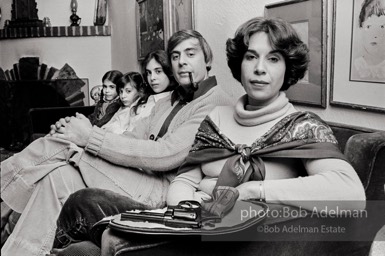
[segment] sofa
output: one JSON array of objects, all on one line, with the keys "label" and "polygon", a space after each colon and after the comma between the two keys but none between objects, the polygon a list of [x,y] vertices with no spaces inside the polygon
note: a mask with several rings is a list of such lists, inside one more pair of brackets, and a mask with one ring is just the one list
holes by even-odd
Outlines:
[{"label": "sofa", "polygon": [[30,120],[30,141],[32,141],[47,134],[50,130],[50,125],[54,124],[58,120],[67,116],[73,116],[77,113],[81,113],[86,116],[90,115],[94,112],[95,106],[76,106],[74,107],[68,107],[46,108],[31,108],[28,112]]},{"label": "sofa", "polygon": [[[123,233],[108,229],[104,233],[102,239],[102,245],[109,248],[109,255],[215,255],[368,255],[375,235],[385,223],[385,193],[384,189],[385,179],[385,131],[381,131],[372,129],[329,122],[338,141],[340,147],[357,172],[364,186],[367,199],[367,210],[379,216],[377,222],[367,227],[367,232],[363,232],[362,241],[314,241],[304,242],[300,240],[296,241],[282,241],[278,242],[268,241],[263,241],[211,242],[204,241],[199,237],[150,237],[139,237],[139,241],[144,240],[149,242],[143,244],[142,242],[136,243],[138,235]],[[308,223],[304,225],[313,225],[313,223]]]},{"label": "sofa", "polygon": [[[230,242],[203,242],[200,237],[188,237],[174,238],[161,237],[151,238],[113,231],[108,229],[103,233],[102,244],[107,245],[113,244],[112,251],[109,255],[211,255],[368,255],[375,235],[385,223],[385,209],[384,205],[385,199],[384,185],[385,181],[385,131],[336,123],[329,123],[338,141],[340,147],[357,172],[364,186],[368,202],[380,202],[380,209],[376,208],[374,210],[380,216],[375,226],[370,228],[372,232],[366,232],[363,241],[343,241],[317,242],[287,241],[275,242],[271,241],[255,242],[244,241]],[[72,253],[65,255],[98,255],[101,250],[94,245],[89,243],[84,246],[74,246]],[[130,241],[130,246],[127,246],[128,241]],[[37,128],[35,132],[41,132]],[[139,241],[136,245],[134,241]]]}]

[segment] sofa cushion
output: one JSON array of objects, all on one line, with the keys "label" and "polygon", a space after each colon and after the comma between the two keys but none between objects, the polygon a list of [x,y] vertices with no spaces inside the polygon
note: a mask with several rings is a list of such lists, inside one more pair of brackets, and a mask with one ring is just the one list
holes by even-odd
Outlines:
[{"label": "sofa cushion", "polygon": [[364,186],[367,200],[385,200],[385,193],[384,189],[385,179],[385,132],[377,132],[373,133],[363,133],[354,135],[347,141],[344,154],[345,154],[358,174]]},{"label": "sofa cushion", "polygon": [[332,129],[335,136],[339,144],[341,150],[343,153],[347,142],[350,137],[356,134],[367,133],[377,132],[378,130],[362,127],[343,124],[331,122],[328,122],[328,124]]}]

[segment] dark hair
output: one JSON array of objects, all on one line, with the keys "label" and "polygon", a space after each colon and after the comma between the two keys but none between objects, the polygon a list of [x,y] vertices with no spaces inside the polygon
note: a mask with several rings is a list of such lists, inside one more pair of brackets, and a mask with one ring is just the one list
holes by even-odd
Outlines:
[{"label": "dark hair", "polygon": [[383,0],[365,0],[362,4],[362,5],[359,17],[359,27],[362,27],[363,23],[364,22],[365,22],[367,18],[373,15],[377,15],[378,17],[382,15],[385,15],[385,1]]},{"label": "dark hair", "polygon": [[139,97],[140,99],[138,103],[134,106],[132,106],[132,110],[136,115],[137,113],[137,108],[142,104],[146,103],[147,102],[142,103],[142,99],[146,96],[146,85],[141,74],[137,72],[128,72],[122,76],[120,80],[118,80],[117,85],[118,95],[120,90],[124,88],[128,83],[138,91]]},{"label": "dark hair", "polygon": [[[119,96],[119,92],[117,84],[119,80],[120,80],[123,75],[120,71],[116,70],[113,70],[106,72],[102,78],[103,85],[106,80],[110,81],[116,85],[116,91]],[[104,103],[104,94],[103,90],[101,90],[100,101],[102,103]]]},{"label": "dark hair", "polygon": [[[198,32],[194,30],[180,30],[182,31],[175,32],[170,38],[168,42],[167,53],[169,60],[171,60],[171,55],[174,48],[182,42],[190,38],[194,38],[198,39],[200,46],[201,47],[204,54],[206,64],[212,63],[213,57],[212,51],[209,45],[203,36]],[[211,66],[207,66],[206,68],[208,72],[209,71],[211,70]]]},{"label": "dark hair", "polygon": [[280,90],[283,91],[288,89],[292,85],[296,84],[298,80],[303,78],[308,67],[309,58],[308,55],[308,49],[305,43],[302,42],[292,26],[287,22],[278,18],[270,18],[256,17],[246,22],[239,27],[236,32],[234,38],[229,38],[226,43],[226,49],[228,65],[235,79],[241,82],[241,66],[244,55],[248,49],[250,38],[252,35],[258,32],[263,32],[267,33],[271,46],[274,50],[278,50],[284,57],[286,65],[285,75],[283,84]]},{"label": "dark hair", "polygon": [[164,50],[157,50],[149,53],[148,53],[144,59],[141,64],[142,68],[142,71],[144,80],[148,86],[149,90],[153,92],[150,94],[154,94],[154,93],[149,85],[149,84],[146,73],[146,67],[151,60],[153,59],[160,64],[162,68],[164,73],[166,74],[170,81],[170,85],[167,87],[165,91],[170,91],[176,88],[177,83],[173,75],[173,74],[170,62],[166,53]]}]

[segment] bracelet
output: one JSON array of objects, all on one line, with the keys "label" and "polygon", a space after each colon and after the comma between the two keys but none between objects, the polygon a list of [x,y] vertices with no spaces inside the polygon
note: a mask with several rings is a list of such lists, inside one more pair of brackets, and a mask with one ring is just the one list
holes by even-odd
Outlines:
[{"label": "bracelet", "polygon": [[259,184],[259,193],[260,191],[259,195],[260,193],[259,201],[263,202],[267,201],[265,199],[265,193],[263,181],[260,181]]}]

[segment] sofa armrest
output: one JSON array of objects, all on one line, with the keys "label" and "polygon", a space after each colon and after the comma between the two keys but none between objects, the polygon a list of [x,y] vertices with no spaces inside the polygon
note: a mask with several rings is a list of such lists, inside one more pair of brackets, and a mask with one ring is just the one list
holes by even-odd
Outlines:
[{"label": "sofa armrest", "polygon": [[81,106],[79,107],[69,107],[47,108],[32,108],[29,110],[29,114],[31,121],[32,126],[31,129],[31,134],[37,133],[46,134],[50,131],[50,125],[57,121],[61,118],[68,116],[74,116],[76,112],[82,113],[86,116],[93,113],[95,106]]},{"label": "sofa armrest", "polygon": [[385,200],[385,193],[384,189],[385,179],[385,131],[379,131],[381,132],[367,133],[362,133],[351,136],[347,142],[345,149],[345,154],[358,174],[364,186],[367,200]]}]

